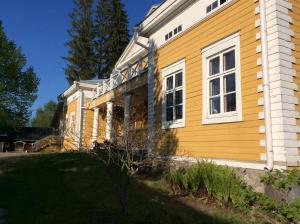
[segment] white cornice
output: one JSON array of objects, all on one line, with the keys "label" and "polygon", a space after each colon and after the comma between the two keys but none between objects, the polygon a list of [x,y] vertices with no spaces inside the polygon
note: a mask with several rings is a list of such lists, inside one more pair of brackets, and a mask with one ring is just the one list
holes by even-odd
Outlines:
[{"label": "white cornice", "polygon": [[[173,14],[177,14],[189,5],[196,1],[194,0],[167,0],[159,6],[156,10],[147,17],[138,25],[139,31],[141,35],[149,36],[151,32],[151,30],[155,29],[156,26],[160,25],[163,21],[167,19],[171,19]],[[185,5],[185,7],[181,6]]]}]

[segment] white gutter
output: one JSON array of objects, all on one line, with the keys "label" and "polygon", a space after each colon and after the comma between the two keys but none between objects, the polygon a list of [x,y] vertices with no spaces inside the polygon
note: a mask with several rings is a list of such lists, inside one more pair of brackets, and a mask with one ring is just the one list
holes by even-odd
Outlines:
[{"label": "white gutter", "polygon": [[269,72],[268,49],[267,32],[266,9],[266,4],[265,0],[261,0],[259,1],[260,5],[260,12],[261,30],[261,34],[262,56],[262,60],[263,76],[264,98],[265,130],[266,141],[267,155],[267,167],[265,167],[269,170],[273,170],[274,166],[274,162],[273,141],[272,132],[271,109],[270,85],[269,76]]}]

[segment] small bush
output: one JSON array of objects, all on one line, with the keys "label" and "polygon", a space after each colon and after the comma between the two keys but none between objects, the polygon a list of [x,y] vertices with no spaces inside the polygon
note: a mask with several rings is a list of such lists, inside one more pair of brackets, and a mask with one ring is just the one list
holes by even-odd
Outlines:
[{"label": "small bush", "polygon": [[[285,202],[281,202],[277,203],[272,199],[261,193],[257,193],[240,178],[235,175],[234,170],[228,167],[216,165],[208,162],[203,161],[192,166],[171,171],[166,174],[165,178],[170,185],[175,195],[191,193],[196,196],[205,193],[207,197],[214,199],[223,204],[230,205],[242,211],[247,212],[251,210],[254,206],[272,214],[279,220],[285,222],[291,222],[296,223],[300,221],[300,200],[298,199],[289,204]],[[278,189],[290,190],[295,184],[300,183],[300,174],[299,170],[293,170],[295,171],[283,172],[277,171],[273,173],[269,172],[262,179],[263,182],[267,184],[274,185]]]},{"label": "small bush", "polygon": [[218,166],[214,164],[208,162],[202,161],[193,166],[186,168],[180,168],[177,170],[172,171],[166,174],[166,179],[170,184],[174,194],[180,194],[191,193],[195,195],[205,193],[208,197],[216,199],[219,202],[227,204],[227,203],[231,202],[234,207],[247,208],[249,203],[254,200],[252,192],[249,187],[245,185],[241,179],[237,177],[232,169],[228,167]]},{"label": "small bush", "polygon": [[295,199],[292,203],[288,204],[287,203],[283,203],[281,210],[281,214],[288,219],[288,220],[293,222],[296,223],[300,221],[300,199]]},{"label": "small bush", "polygon": [[295,169],[293,170],[286,170],[280,171],[282,170],[271,171],[267,172],[261,179],[262,182],[267,185],[271,185],[275,187],[276,189],[281,190],[286,192],[292,189],[292,187],[298,184],[300,184],[300,169]]}]

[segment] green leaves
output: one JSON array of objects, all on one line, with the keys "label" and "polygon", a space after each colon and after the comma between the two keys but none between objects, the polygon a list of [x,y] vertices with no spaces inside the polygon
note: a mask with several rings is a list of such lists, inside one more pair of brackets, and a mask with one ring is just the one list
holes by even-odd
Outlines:
[{"label": "green leaves", "polygon": [[95,77],[95,64],[94,41],[94,37],[93,12],[92,10],[93,0],[73,0],[75,6],[72,13],[70,14],[71,24],[71,28],[67,31],[72,39],[65,44],[69,49],[68,56],[63,58],[68,61],[68,65],[65,70],[66,76],[71,85],[75,81],[91,79]]},{"label": "green leaves", "polygon": [[262,182],[267,185],[271,185],[275,187],[275,188],[279,190],[288,191],[292,189],[292,187],[298,184],[300,184],[300,169],[294,169],[292,170],[282,170],[284,171],[279,170],[271,171],[267,172],[263,177],[262,175],[261,182]]},{"label": "green leaves", "polygon": [[51,121],[54,115],[56,108],[57,104],[54,102],[52,101],[50,101],[42,107],[38,108],[36,112],[35,116],[32,120],[32,125],[33,127],[37,127],[50,128],[51,126]]},{"label": "green leaves", "polygon": [[114,68],[116,63],[126,47],[129,41],[128,22],[128,17],[126,11],[124,10],[124,6],[120,0],[98,0],[96,11],[95,20],[95,32],[96,36],[95,41],[95,50],[96,54],[97,70],[98,78],[103,78],[108,77]]},{"label": "green leaves", "polygon": [[22,52],[21,49],[16,46],[15,43],[7,38],[1,23],[0,24],[0,131],[7,131],[8,128],[13,129],[27,125],[30,115],[30,108],[37,97],[38,86],[39,82],[33,67],[27,67],[27,61],[25,56]]}]

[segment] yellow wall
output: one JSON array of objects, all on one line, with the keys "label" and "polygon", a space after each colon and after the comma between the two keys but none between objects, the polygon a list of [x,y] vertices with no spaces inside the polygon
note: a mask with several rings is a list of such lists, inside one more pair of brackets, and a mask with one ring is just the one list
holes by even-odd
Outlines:
[{"label": "yellow wall", "polygon": [[66,108],[67,109],[66,112],[68,119],[68,121],[66,125],[66,133],[67,133],[64,139],[64,143],[63,144],[65,150],[71,150],[76,148],[75,146],[75,142],[74,135],[70,134],[70,127],[71,113],[75,112],[75,121],[76,123],[76,119],[77,113],[76,115],[77,109],[77,99],[75,99],[69,103],[68,104]]},{"label": "yellow wall", "polygon": [[101,143],[105,140],[106,134],[106,107],[101,107],[103,108],[100,108],[99,112],[98,129],[98,136],[97,140],[100,144]]},{"label": "yellow wall", "polygon": [[[264,109],[256,104],[262,94],[257,92],[257,87],[262,81],[256,79],[256,73],[262,69],[256,63],[260,55],[256,53],[256,46],[260,44],[256,39],[256,33],[259,32],[259,28],[255,28],[255,21],[259,17],[254,15],[255,8],[259,5],[252,0],[238,0],[234,4],[207,20],[202,22],[197,26],[157,51],[157,71],[158,73],[156,82],[158,90],[157,95],[157,107],[156,116],[158,120],[157,125],[157,140],[162,149],[171,154],[212,158],[254,161],[259,161],[261,153],[265,152],[264,148],[260,146],[260,140],[264,139],[264,135],[259,133],[259,126],[264,124],[263,120],[258,120],[258,113]],[[202,125],[202,64],[201,49],[219,40],[236,32],[240,32],[241,46],[241,78],[243,122],[209,125]],[[161,69],[174,63],[185,57],[186,65],[186,99],[185,128],[161,131],[161,98],[162,80]]]},{"label": "yellow wall", "polygon": [[[82,142],[82,146],[85,147],[89,148],[91,147],[93,142],[92,142],[93,124],[94,115],[94,111],[93,111],[89,109],[85,109],[84,111],[83,109],[84,122],[83,127]],[[88,103],[88,105],[91,101],[91,99],[86,99],[86,103]]]},{"label": "yellow wall", "polygon": [[[295,45],[295,49],[293,52],[293,54],[296,59],[296,64],[294,64],[294,68],[296,71],[296,77],[294,77],[294,82],[298,85],[298,89],[300,89],[300,77],[299,79],[300,71],[300,4],[299,0],[290,0],[290,3],[292,3],[292,12],[290,12],[290,16],[292,17],[293,23],[290,28],[294,31],[295,35],[292,39],[292,40]],[[295,95],[299,98],[298,99],[300,98],[300,93],[299,91],[295,91]],[[299,113],[300,112],[300,104],[296,105],[296,109]],[[299,127],[300,123],[300,121],[298,118],[297,120],[297,124]],[[300,141],[300,136],[298,133],[298,138]],[[299,156],[300,154],[300,149],[299,151]]]}]

